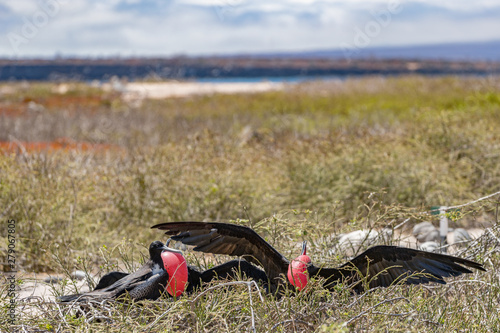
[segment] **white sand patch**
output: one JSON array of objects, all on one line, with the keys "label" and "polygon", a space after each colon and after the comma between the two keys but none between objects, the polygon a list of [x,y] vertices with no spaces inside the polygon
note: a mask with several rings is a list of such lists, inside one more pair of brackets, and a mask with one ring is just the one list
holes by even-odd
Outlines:
[{"label": "white sand patch", "polygon": [[121,88],[123,92],[123,98],[126,100],[133,100],[146,98],[159,99],[174,97],[184,97],[193,95],[197,95],[221,93],[229,94],[240,93],[253,93],[285,89],[285,84],[276,82],[264,82],[222,82],[218,83],[208,82],[172,82],[150,83],[146,82],[140,83],[133,82],[124,84]]},{"label": "white sand patch", "polygon": [[[59,282],[49,283],[47,278],[50,276],[43,274],[27,274],[31,277],[21,276],[22,283],[18,287],[16,291],[16,312],[21,318],[26,317],[43,316],[48,305],[56,303],[56,289],[60,292],[62,291],[62,287]],[[72,281],[68,280],[65,288],[63,294],[73,294],[75,291],[75,287],[80,292],[85,292],[90,291],[85,280],[78,281],[76,280]],[[63,277],[53,276],[51,277],[56,281],[61,280]]]},{"label": "white sand patch", "polygon": [[[46,282],[48,276],[42,275],[37,276],[33,278],[24,278],[22,283],[18,291],[19,299],[23,299],[31,297],[40,297],[46,300],[55,300],[54,292],[54,288],[60,289],[59,282],[49,283],[51,282]],[[75,286],[81,292],[85,292],[89,291],[88,285],[85,280],[78,281],[74,280],[73,282],[69,281],[67,285],[67,290],[73,290]],[[62,279],[62,277],[53,277],[58,279]]]}]

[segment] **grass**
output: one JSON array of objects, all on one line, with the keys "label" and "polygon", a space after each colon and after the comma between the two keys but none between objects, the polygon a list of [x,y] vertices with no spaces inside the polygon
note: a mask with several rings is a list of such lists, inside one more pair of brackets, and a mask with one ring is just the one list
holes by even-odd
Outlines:
[{"label": "grass", "polygon": [[[149,229],[152,224],[174,220],[204,220],[235,221],[253,226],[288,257],[295,255],[303,238],[313,243],[313,260],[318,263],[338,264],[344,256],[341,252],[332,256],[330,235],[362,228],[392,226],[410,218],[407,228],[422,220],[438,221],[427,214],[430,206],[461,204],[500,190],[500,82],[498,78],[420,77],[372,78],[333,82],[307,83],[283,91],[255,94],[220,95],[160,100],[144,100],[141,106],[124,102],[119,95],[76,83],[68,84],[69,90],[61,95],[53,84],[20,85],[0,96],[0,142],[51,142],[65,138],[91,144],[109,145],[120,149],[6,152],[0,155],[0,213],[3,219],[16,219],[16,267],[22,272],[65,273],[77,268],[102,274],[118,266],[131,271],[136,268],[151,241],[165,237]],[[314,330],[323,332],[372,330],[377,331],[467,330],[494,331],[500,328],[494,313],[499,311],[498,254],[491,250],[499,247],[495,213],[497,197],[465,208],[453,215],[452,226],[494,227],[493,232],[463,254],[486,264],[488,271],[446,286],[396,287],[351,297],[345,290],[330,294],[314,286],[310,293],[275,300],[267,295],[261,303],[255,289],[249,294],[247,286],[217,287],[202,297],[189,296],[175,302],[164,300],[139,306],[107,305],[104,322],[75,316],[53,304],[37,304],[45,319],[26,313],[19,323],[31,328],[73,330],[144,331],[157,316],[171,309],[152,331],[177,328],[185,331],[249,330],[252,307],[258,331]],[[209,267],[213,261],[188,253],[189,262]],[[0,261],[6,262],[6,247],[1,246]],[[1,232],[0,244],[7,244],[6,232]],[[0,330],[8,329],[2,322]]]}]

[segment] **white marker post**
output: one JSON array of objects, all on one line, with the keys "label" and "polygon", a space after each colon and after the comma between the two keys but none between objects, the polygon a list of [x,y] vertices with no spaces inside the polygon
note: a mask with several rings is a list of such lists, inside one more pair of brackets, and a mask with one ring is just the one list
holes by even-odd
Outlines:
[{"label": "white marker post", "polygon": [[448,220],[446,216],[446,212],[447,208],[446,206],[442,206],[439,208],[440,216],[440,230],[441,246],[444,246],[448,232]]}]

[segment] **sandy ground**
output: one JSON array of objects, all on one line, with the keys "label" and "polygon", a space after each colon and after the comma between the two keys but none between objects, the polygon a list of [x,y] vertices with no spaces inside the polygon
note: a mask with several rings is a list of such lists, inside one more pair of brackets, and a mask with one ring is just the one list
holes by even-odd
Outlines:
[{"label": "sandy ground", "polygon": [[[60,277],[54,275],[50,276],[46,274],[21,274],[17,277],[23,279],[23,282],[17,292],[20,299],[32,297],[41,297],[47,300],[55,300],[54,293],[54,288],[61,290],[59,283]],[[68,289],[74,289],[73,282],[83,293],[89,290],[87,283],[85,279],[75,279],[68,283]]]},{"label": "sandy ground", "polygon": [[220,93],[228,94],[239,93],[253,93],[284,89],[285,85],[284,83],[261,81],[263,82],[222,82],[218,83],[206,82],[164,82],[150,83],[146,82],[130,83],[112,83],[112,88],[123,93],[123,98],[128,101],[147,98],[156,99],[160,99],[174,97],[184,97],[192,95],[198,95]]}]

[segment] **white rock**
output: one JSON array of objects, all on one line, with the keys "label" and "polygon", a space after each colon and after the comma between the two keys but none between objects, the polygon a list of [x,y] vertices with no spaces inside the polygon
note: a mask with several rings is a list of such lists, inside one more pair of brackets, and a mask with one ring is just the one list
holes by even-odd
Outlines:
[{"label": "white rock", "polygon": [[423,251],[432,252],[440,252],[440,244],[434,241],[427,241],[419,245],[419,249]]},{"label": "white rock", "polygon": [[373,230],[359,230],[351,232],[347,234],[342,234],[339,239],[338,246],[341,250],[343,252],[348,255],[351,255],[358,252],[361,246],[370,246],[386,242],[392,238],[392,229],[384,229],[380,231]]},{"label": "white rock", "polygon": [[81,280],[85,279],[86,275],[86,273],[80,270],[75,270],[77,271],[74,271],[71,275],[73,279],[77,280]]},{"label": "white rock", "polygon": [[462,228],[456,228],[450,233],[452,233],[454,237],[453,242],[454,240],[453,244],[459,242],[469,241],[473,239],[471,237],[468,232],[468,231]]},{"label": "white rock", "polygon": [[43,282],[47,283],[54,284],[61,282],[63,279],[63,277],[59,276],[52,276],[48,275],[50,276],[45,277],[43,281]]},{"label": "white rock", "polygon": [[440,239],[439,230],[435,227],[429,222],[423,222],[414,226],[413,230],[413,234],[417,239],[420,243],[422,243],[430,241],[440,241]]}]

